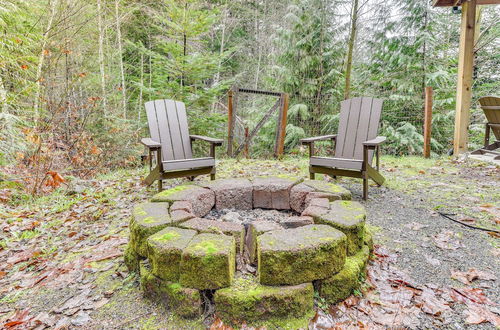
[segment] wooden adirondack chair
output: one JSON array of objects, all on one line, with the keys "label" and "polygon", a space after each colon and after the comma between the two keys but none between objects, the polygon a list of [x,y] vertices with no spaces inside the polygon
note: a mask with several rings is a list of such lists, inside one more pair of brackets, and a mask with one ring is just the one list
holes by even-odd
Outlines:
[{"label": "wooden adirondack chair", "polygon": [[[495,150],[500,148],[500,97],[488,96],[479,99],[479,102],[483,110],[487,120],[487,122],[485,125],[485,134],[484,147],[479,149],[472,152],[472,154],[490,154],[494,155],[494,159],[500,159],[500,151]],[[497,140],[490,144],[490,131],[493,131],[494,137]]]},{"label": "wooden adirondack chair", "polygon": [[[151,138],[142,138],[141,143],[147,147],[149,151],[150,161],[150,174],[146,177],[144,181],[147,185],[151,185],[154,181],[159,180],[158,185],[159,192],[162,190],[162,180],[171,178],[186,177],[192,179],[196,176],[204,174],[210,174],[211,180],[215,180],[215,147],[221,145],[224,140],[195,135],[189,135],[185,106],[183,102],[171,100],[157,100],[146,102],[145,105]],[[193,158],[192,147],[193,140],[201,140],[210,143],[210,156],[201,158]],[[156,152],[156,166],[152,169],[152,154]]]},{"label": "wooden adirondack chair", "polygon": [[[387,139],[381,136],[377,136],[383,101],[380,99],[368,97],[355,97],[341,102],[341,107],[338,134],[315,137],[302,139],[301,142],[309,146],[310,162],[309,170],[311,179],[314,179],[316,173],[328,174],[334,178],[337,176],[343,176],[354,177],[363,179],[363,199],[367,200],[368,190],[368,179],[370,178],[375,181],[378,185],[382,185],[385,180],[383,176],[379,173],[379,145]],[[335,150],[334,157],[318,157],[314,156],[314,142],[322,140],[332,140],[335,146]],[[376,156],[376,168],[371,167],[374,151]]]}]

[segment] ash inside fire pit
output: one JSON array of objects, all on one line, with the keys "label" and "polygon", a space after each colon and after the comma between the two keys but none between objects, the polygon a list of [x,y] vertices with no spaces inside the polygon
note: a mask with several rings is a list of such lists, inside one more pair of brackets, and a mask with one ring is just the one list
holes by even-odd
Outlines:
[{"label": "ash inside fire pit", "polygon": [[205,217],[206,219],[236,223],[246,225],[251,223],[255,221],[265,221],[274,222],[280,224],[285,223],[291,217],[295,216],[299,216],[299,214],[290,210],[283,211],[277,210],[267,210],[258,208],[256,209],[246,210],[224,209],[220,210],[212,209]]}]

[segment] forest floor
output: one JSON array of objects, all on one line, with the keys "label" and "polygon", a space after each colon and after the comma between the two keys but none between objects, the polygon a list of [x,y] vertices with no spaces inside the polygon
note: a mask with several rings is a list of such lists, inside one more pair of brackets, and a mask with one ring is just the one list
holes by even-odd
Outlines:
[{"label": "forest floor", "polygon": [[[460,162],[445,158],[425,160],[417,157],[382,157],[383,173],[387,180],[385,187],[370,186],[369,200],[364,203],[368,211],[367,222],[375,233],[375,255],[368,268],[368,281],[362,290],[336,306],[328,306],[318,298],[316,316],[311,320],[310,329],[322,329],[338,326],[370,327],[403,326],[411,328],[428,328],[442,326],[449,328],[479,327],[492,328],[500,326],[500,257],[500,238],[496,231],[500,230],[500,169],[492,165],[470,160]],[[124,266],[122,255],[128,236],[128,222],[133,205],[152,196],[156,191],[140,184],[140,177],[146,175],[146,168],[115,171],[89,180],[73,179],[49,195],[31,199],[12,187],[0,194],[0,319],[0,327],[48,327],[61,328],[81,326],[89,328],[203,328],[223,329],[224,325],[217,319],[186,321],[176,318],[161,307],[142,297],[137,280]],[[288,158],[282,161],[266,160],[221,160],[217,166],[219,178],[289,173],[298,176],[307,177],[307,158]],[[361,200],[361,184],[358,180],[342,179],[338,182],[352,191],[354,200]],[[451,213],[451,217],[469,225],[494,230],[486,231],[469,228],[441,216],[438,212]],[[166,188],[184,182],[180,180],[169,180]]]}]

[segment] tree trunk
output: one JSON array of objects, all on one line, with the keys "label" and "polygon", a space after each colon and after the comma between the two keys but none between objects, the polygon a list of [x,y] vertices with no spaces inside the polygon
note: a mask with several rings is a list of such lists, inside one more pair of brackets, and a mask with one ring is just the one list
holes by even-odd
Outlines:
[{"label": "tree trunk", "polygon": [[354,48],[357,29],[358,9],[358,0],[353,0],[353,5],[352,9],[351,22],[350,37],[349,37],[347,58],[346,62],[345,77],[345,82],[344,99],[349,99],[350,95],[351,81],[352,63],[353,53]]},{"label": "tree trunk", "polygon": [[34,120],[35,128],[38,124],[40,115],[39,110],[40,104],[41,84],[42,72],[46,54],[47,54],[46,47],[48,40],[48,35],[52,28],[53,22],[56,12],[56,7],[59,0],[52,0],[52,2],[49,2],[50,7],[50,11],[48,20],[47,25],[42,37],[42,44],[41,51],[38,58],[38,63],[36,77],[36,83],[33,112],[34,110]]},{"label": "tree trunk", "polygon": [[126,91],[125,78],[123,58],[122,40],[121,33],[121,29],[119,11],[119,4],[120,0],[115,0],[115,6],[116,28],[117,37],[119,56],[119,62],[121,78],[122,105],[123,118],[127,118],[127,104]]},{"label": "tree trunk", "polygon": [[99,40],[99,62],[101,81],[101,86],[103,113],[104,117],[108,116],[107,115],[107,107],[106,84],[105,73],[104,50],[104,34],[103,17],[103,13],[102,2],[106,0],[98,0],[97,4],[98,18]]},{"label": "tree trunk", "polygon": [[144,75],[144,55],[145,54],[141,53],[141,67],[140,82],[140,86],[138,102],[138,111],[137,109],[138,117],[137,123],[138,125],[138,129],[140,129],[141,123],[140,124],[141,118],[142,109],[143,99],[143,95]]}]

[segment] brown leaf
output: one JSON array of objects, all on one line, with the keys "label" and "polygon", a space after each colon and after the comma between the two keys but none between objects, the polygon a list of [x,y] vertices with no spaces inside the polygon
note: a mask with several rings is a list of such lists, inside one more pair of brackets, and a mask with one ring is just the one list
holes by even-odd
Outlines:
[{"label": "brown leaf", "polygon": [[7,264],[12,265],[16,264],[20,262],[26,261],[41,254],[41,250],[25,250],[7,259]]},{"label": "brown leaf", "polygon": [[500,317],[489,310],[483,306],[475,304],[467,304],[468,308],[465,313],[466,314],[466,318],[465,322],[469,324],[478,324],[486,322],[490,322],[492,324],[496,327],[500,327]]},{"label": "brown leaf", "polygon": [[479,288],[451,288],[450,293],[450,297],[453,301],[461,303],[468,303],[472,302],[474,303],[494,305],[492,301],[486,297],[483,290]]},{"label": "brown leaf", "polygon": [[445,230],[443,230],[438,234],[433,236],[435,245],[439,247],[439,248],[453,250],[457,249],[462,246],[462,245],[458,239],[456,239],[456,236],[454,232]]},{"label": "brown leaf", "polygon": [[15,314],[11,317],[8,320],[3,326],[3,327],[8,329],[11,328],[16,327],[22,324],[24,324],[30,321],[31,317],[29,316],[29,312],[28,308],[23,310],[16,310]]},{"label": "brown leaf", "polygon": [[417,300],[422,310],[426,313],[435,316],[439,316],[444,312],[450,310],[450,308],[445,300],[439,298],[435,295],[435,291],[425,287],[420,295]]},{"label": "brown leaf", "polygon": [[482,280],[496,280],[496,279],[495,275],[491,274],[491,273],[478,270],[474,268],[470,268],[467,272],[464,272],[452,270],[451,273],[451,278],[455,279],[467,285],[471,283],[473,281],[477,279]]},{"label": "brown leaf", "polygon": [[494,238],[500,238],[500,233],[496,232],[489,231],[487,232],[488,234],[489,235]]}]

